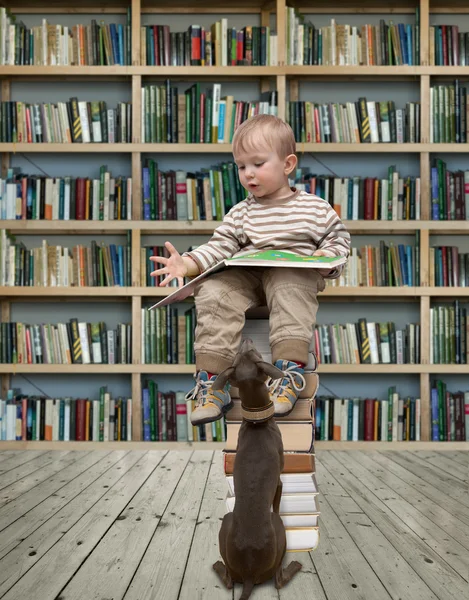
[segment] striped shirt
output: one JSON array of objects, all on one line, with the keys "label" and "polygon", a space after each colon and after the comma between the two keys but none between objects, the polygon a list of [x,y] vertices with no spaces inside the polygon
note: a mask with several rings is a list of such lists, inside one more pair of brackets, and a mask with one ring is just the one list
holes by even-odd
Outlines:
[{"label": "striped shirt", "polygon": [[[235,256],[242,252],[268,250],[287,250],[303,256],[311,256],[317,248],[323,250],[327,256],[348,256],[350,249],[350,235],[335,211],[328,202],[314,195],[292,189],[292,196],[278,203],[258,200],[251,194],[244,200],[234,206],[225,216],[221,225],[215,229],[210,241],[183,255],[189,256],[196,262],[202,272],[226,258]],[[331,271],[326,277],[333,278],[340,276],[342,268],[340,267]]]}]

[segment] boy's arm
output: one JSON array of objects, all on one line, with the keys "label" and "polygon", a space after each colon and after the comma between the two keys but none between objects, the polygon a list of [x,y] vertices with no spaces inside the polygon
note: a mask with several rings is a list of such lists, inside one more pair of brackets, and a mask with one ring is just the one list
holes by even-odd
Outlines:
[{"label": "boy's arm", "polygon": [[[350,235],[345,226],[333,208],[330,206],[327,215],[327,223],[325,227],[324,233],[317,243],[317,250],[312,254],[318,256],[325,256],[336,257],[343,256],[348,257],[350,253],[351,240]],[[344,264],[331,270],[323,269],[319,271],[323,277],[331,279],[339,277],[343,269]]]},{"label": "boy's arm", "polygon": [[191,259],[195,262],[201,273],[225,259],[231,257],[239,251],[241,246],[237,234],[237,230],[232,213],[233,209],[224,217],[222,224],[215,229],[210,241],[189,252],[184,253],[182,256],[184,260]]}]

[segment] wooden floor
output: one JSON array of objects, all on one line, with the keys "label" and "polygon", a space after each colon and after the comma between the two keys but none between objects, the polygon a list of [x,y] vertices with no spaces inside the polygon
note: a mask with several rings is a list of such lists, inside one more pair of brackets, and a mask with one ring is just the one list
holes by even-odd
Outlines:
[{"label": "wooden floor", "polygon": [[[212,570],[212,563],[219,559],[218,534],[226,492],[221,452],[204,450],[192,452],[162,451],[0,451],[0,598],[7,600],[177,600],[239,599],[241,587],[226,591]],[[461,600],[468,597],[469,547],[469,453],[454,451],[320,451],[317,455],[317,477],[321,495],[320,546],[312,553],[289,553],[286,558],[301,560],[304,569],[282,590],[276,591],[272,582],[254,588],[253,600],[391,600]]]}]

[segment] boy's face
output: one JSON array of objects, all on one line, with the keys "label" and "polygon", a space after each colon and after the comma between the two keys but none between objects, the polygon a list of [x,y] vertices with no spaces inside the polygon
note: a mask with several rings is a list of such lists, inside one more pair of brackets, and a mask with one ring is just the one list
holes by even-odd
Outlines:
[{"label": "boy's face", "polygon": [[295,155],[290,155],[283,159],[280,158],[275,150],[259,150],[239,151],[235,157],[235,161],[238,167],[240,182],[244,188],[258,198],[266,197],[272,199],[280,197],[289,191],[288,176],[295,168],[297,160]]}]

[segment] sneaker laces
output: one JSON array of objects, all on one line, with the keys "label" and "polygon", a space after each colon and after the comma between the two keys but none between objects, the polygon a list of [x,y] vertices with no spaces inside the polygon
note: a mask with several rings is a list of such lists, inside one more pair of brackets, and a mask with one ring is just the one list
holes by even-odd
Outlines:
[{"label": "sneaker laces", "polygon": [[[304,376],[294,369],[297,369],[297,365],[292,365],[283,371],[285,377],[276,379],[268,378],[267,386],[271,395],[275,399],[283,394],[287,385],[290,382],[295,391],[299,393],[305,388],[306,384]],[[300,384],[296,383],[295,377],[300,378]]]},{"label": "sneaker laces", "polygon": [[207,398],[207,395],[214,381],[208,380],[206,381],[201,379],[197,379],[196,384],[193,389],[188,392],[185,397],[186,401],[191,401],[197,398],[200,392],[200,396],[196,404],[196,408],[203,406]]}]

